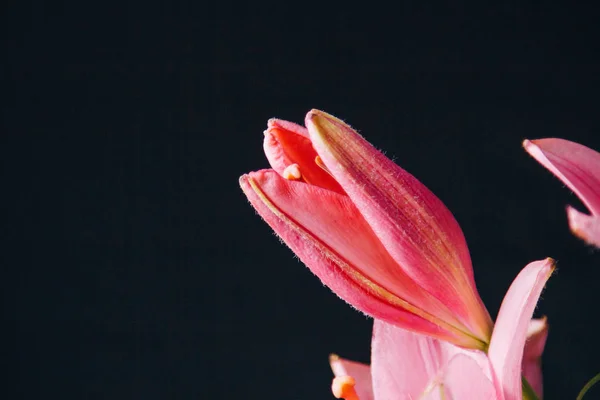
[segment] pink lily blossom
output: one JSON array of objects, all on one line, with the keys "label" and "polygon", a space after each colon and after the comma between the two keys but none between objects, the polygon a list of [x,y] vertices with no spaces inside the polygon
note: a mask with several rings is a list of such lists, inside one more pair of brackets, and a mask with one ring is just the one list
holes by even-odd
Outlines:
[{"label": "pink lily blossom", "polygon": [[526,140],[523,143],[525,150],[558,178],[576,194],[589,210],[591,215],[581,213],[571,206],[567,206],[567,213],[570,229],[576,235],[592,245],[600,248],[600,153],[580,144],[562,139],[554,138],[546,138],[532,141]]},{"label": "pink lily blossom", "polygon": [[494,325],[476,290],[470,256],[462,231],[451,213],[436,196],[414,177],[387,158],[344,122],[322,111],[312,110],[305,117],[306,128],[292,123],[275,119],[270,120],[264,138],[264,150],[272,168],[249,173],[240,177],[240,185],[253,207],[278,235],[321,281],[347,302],[364,313],[398,327],[451,342],[460,347],[487,350]]},{"label": "pink lily blossom", "polygon": [[[431,337],[413,333],[376,319],[373,333],[371,366],[335,357],[330,357],[330,363],[335,376],[332,387],[335,397],[351,400],[392,400],[441,399],[476,399],[513,400],[542,398],[542,381],[540,360],[547,334],[546,318],[530,320],[541,293],[555,266],[552,259],[532,262],[522,270],[509,289],[502,304],[493,333],[488,355],[481,351],[463,349]],[[533,394],[522,386],[522,374],[532,386]]]}]

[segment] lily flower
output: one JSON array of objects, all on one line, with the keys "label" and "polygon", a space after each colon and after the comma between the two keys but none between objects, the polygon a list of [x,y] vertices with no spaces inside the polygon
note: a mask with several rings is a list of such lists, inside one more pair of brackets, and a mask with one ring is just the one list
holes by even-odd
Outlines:
[{"label": "lily flower", "polygon": [[524,149],[540,163],[549,170],[576,194],[589,210],[591,215],[581,213],[571,206],[567,206],[567,213],[570,229],[574,234],[593,246],[600,247],[600,153],[580,144],[562,139],[554,138],[547,138],[530,141],[526,139],[523,143]]},{"label": "lily flower", "polygon": [[[336,356],[329,359],[335,376],[332,386],[332,391],[336,397],[348,400],[368,400],[465,399],[517,400],[542,398],[542,380],[540,360],[547,334],[546,319],[531,319],[539,297],[554,268],[554,260],[549,259],[534,262],[525,267],[513,282],[503,301],[493,333],[488,354],[475,350],[462,349],[444,341],[407,331],[379,320],[374,321],[371,366],[343,359]],[[522,373],[526,380],[522,382]]]},{"label": "lily flower", "polygon": [[249,173],[240,177],[240,185],[253,207],[277,234],[321,281],[351,305],[370,316],[402,328],[451,342],[460,347],[486,350],[490,341],[493,324],[475,286],[470,256],[462,231],[452,214],[436,196],[414,177],[383,155],[347,124],[323,111],[312,110],[305,117],[306,128],[289,122],[274,119],[270,120],[264,138],[264,150],[272,168]]}]

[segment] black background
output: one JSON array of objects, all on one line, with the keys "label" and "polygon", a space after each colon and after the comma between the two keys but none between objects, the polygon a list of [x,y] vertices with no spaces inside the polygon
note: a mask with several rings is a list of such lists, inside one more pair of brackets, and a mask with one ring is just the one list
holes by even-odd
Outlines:
[{"label": "black background", "polygon": [[369,360],[371,322],[328,291],[276,238],[248,204],[237,183],[240,174],[269,166],[262,152],[262,134],[268,118],[277,117],[301,123],[310,108],[321,108],[347,121],[435,192],[455,214],[469,242],[480,294],[494,316],[512,279],[528,262],[550,256],[559,260],[559,271],[551,278],[536,313],[548,315],[551,329],[544,360],[546,399],[574,398],[586,381],[600,371],[600,350],[597,345],[600,254],[569,233],[564,210],[567,203],[583,209],[576,197],[521,149],[523,138],[562,137],[600,150],[598,11],[592,7],[551,5],[540,2],[508,2],[494,6],[396,5],[385,8],[369,3],[328,7],[322,4],[194,3],[183,5],[147,3],[58,3],[21,1],[4,7],[2,80],[6,99],[2,119],[3,198],[7,202],[3,252],[5,329],[10,398],[136,399],[195,398],[330,399],[329,352],[365,362]]}]

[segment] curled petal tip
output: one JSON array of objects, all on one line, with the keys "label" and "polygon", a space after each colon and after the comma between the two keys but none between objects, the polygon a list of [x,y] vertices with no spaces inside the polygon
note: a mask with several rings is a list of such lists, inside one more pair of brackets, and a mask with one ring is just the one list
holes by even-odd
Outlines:
[{"label": "curled petal tip", "polygon": [[546,158],[542,151],[539,147],[538,144],[539,140],[534,140],[524,139],[522,143],[522,146],[527,153],[535,159],[542,164],[545,164],[542,160]]},{"label": "curled petal tip", "polygon": [[534,158],[539,162],[544,165],[546,166],[544,162],[546,158],[543,152],[539,147],[537,143],[538,141],[539,140],[534,140],[524,139],[522,143],[523,148]]},{"label": "curled petal tip", "polygon": [[317,119],[320,114],[321,114],[320,110],[315,109],[311,109],[306,115],[305,120],[305,124],[308,125],[308,123],[313,121],[313,120]]},{"label": "curled petal tip", "polygon": [[532,141],[525,140],[522,144],[528,153],[572,190],[583,202],[593,215],[600,214],[600,164],[600,153],[578,143],[556,138],[545,138]]},{"label": "curled petal tip", "polygon": [[247,182],[249,178],[248,174],[242,174],[244,175],[240,176],[238,181],[241,188],[244,189],[244,188],[247,184]]},{"label": "curled petal tip", "polygon": [[320,110],[316,109],[311,109],[306,115],[306,119],[312,119],[319,116],[330,116],[329,114]]},{"label": "curled petal tip", "polygon": [[547,265],[546,266],[547,276],[548,278],[553,274],[555,270],[557,265],[557,261],[554,259],[550,257],[548,257],[544,260]]},{"label": "curled petal tip", "polygon": [[587,242],[589,244],[600,248],[600,217],[595,215],[588,215],[580,212],[571,206],[567,206],[567,214],[569,226],[573,234]]},{"label": "curled petal tip", "polygon": [[545,315],[536,320],[532,320],[532,322],[530,325],[530,333],[533,333],[538,332],[546,328],[547,328],[547,323],[548,317]]},{"label": "curled petal tip", "polygon": [[523,147],[526,147],[537,146],[537,144],[540,140],[544,140],[542,139],[524,139],[522,143]]},{"label": "curled petal tip", "polygon": [[328,138],[330,139],[344,133],[351,133],[356,134],[352,128],[338,118],[321,110],[313,109],[307,113],[305,120],[305,124],[311,135],[311,139],[314,140],[318,138]]}]

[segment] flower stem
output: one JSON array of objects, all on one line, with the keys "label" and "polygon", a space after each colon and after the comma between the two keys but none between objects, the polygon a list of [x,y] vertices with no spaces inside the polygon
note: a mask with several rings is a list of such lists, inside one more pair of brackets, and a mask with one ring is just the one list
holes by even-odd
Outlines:
[{"label": "flower stem", "polygon": [[523,400],[539,400],[538,396],[537,395],[531,386],[525,378],[526,377],[522,377],[522,382]]},{"label": "flower stem", "polygon": [[591,379],[586,384],[581,390],[576,399],[577,400],[582,400],[584,396],[589,390],[593,385],[600,381],[600,373],[596,375]]}]

